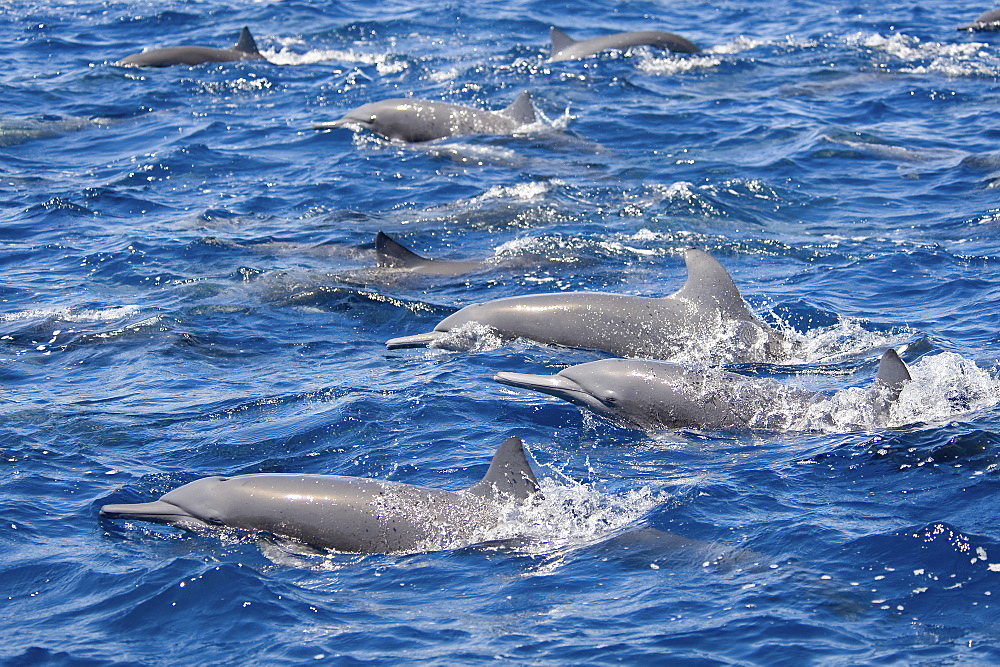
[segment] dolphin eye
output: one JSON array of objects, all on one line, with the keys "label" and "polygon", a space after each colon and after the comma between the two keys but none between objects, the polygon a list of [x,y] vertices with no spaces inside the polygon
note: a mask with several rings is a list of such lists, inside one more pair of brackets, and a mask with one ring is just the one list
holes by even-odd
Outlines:
[{"label": "dolphin eye", "polygon": [[617,395],[613,392],[609,391],[604,393],[602,397],[602,401],[608,404],[613,404],[617,403],[618,399]]}]

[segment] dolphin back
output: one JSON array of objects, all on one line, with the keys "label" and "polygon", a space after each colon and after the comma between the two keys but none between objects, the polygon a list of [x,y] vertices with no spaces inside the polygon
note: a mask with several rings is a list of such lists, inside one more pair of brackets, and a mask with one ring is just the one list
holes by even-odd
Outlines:
[{"label": "dolphin back", "polygon": [[875,381],[876,387],[880,384],[889,388],[893,400],[897,398],[904,384],[910,381],[911,377],[905,364],[894,350],[890,348],[883,355],[880,361],[878,370]]},{"label": "dolphin back", "polygon": [[691,248],[687,250],[684,257],[688,275],[686,282],[682,289],[664,298],[675,298],[690,302],[701,308],[717,308],[724,319],[742,321],[755,321],[728,271],[715,259],[703,251]]},{"label": "dolphin back", "polygon": [[539,486],[525,454],[521,439],[512,435],[502,443],[497,450],[486,474],[480,482],[466,491],[479,496],[504,496],[522,500],[539,493]]},{"label": "dolphin back", "polygon": [[535,123],[537,119],[530,95],[529,91],[523,91],[515,100],[514,102],[499,112],[512,120],[519,125],[526,125]]},{"label": "dolphin back", "polygon": [[411,268],[425,263],[429,260],[413,252],[382,231],[378,231],[375,242],[378,267],[394,267]]},{"label": "dolphin back", "polygon": [[232,49],[243,52],[249,55],[259,56],[261,55],[254,39],[247,26],[243,26],[238,40]]}]

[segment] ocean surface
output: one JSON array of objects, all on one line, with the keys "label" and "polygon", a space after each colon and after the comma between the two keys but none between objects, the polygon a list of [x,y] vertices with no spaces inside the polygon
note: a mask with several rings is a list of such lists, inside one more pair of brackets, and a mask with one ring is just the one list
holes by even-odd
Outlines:
[{"label": "ocean surface", "polygon": [[[955,31],[990,6],[959,3],[766,1],[702,3],[490,1],[454,2],[150,2],[17,0],[0,6],[0,327],[0,660],[6,664],[135,664],[634,663],[656,659],[687,665],[995,664],[1000,661],[1000,140],[1000,35]],[[461,306],[502,296],[581,290],[664,297],[685,283],[683,251],[704,248],[726,266],[754,313],[798,342],[790,361],[725,368],[831,394],[828,413],[779,431],[737,429],[646,432],[620,427],[555,398],[501,386],[491,379],[499,371],[546,373],[608,355],[477,334],[438,349],[386,351],[385,340],[426,331]],[[232,530],[200,532],[98,517],[105,503],[146,502],[198,477],[263,472],[351,475],[457,490],[478,482],[499,443],[512,434],[526,441],[545,499],[474,544],[451,550],[378,555],[315,552],[280,537]],[[311,129],[369,101],[408,96],[497,110],[526,89],[540,120],[511,136],[466,136],[408,145],[361,131]],[[549,64],[550,25],[579,38],[641,28],[677,32],[703,47],[699,54],[676,55],[644,48]],[[190,44],[229,47],[247,24],[267,60],[150,69],[122,68],[115,61],[145,48]],[[373,239],[380,229],[427,258],[487,261],[465,275],[430,276],[374,266]],[[873,422],[867,393],[883,351],[897,349],[913,375],[885,420]],[[673,360],[702,367],[720,362],[696,344]]]}]

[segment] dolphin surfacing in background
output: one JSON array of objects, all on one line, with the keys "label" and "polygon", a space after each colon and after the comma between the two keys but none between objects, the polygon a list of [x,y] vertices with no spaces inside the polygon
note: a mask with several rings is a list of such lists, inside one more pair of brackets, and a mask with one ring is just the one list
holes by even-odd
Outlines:
[{"label": "dolphin surfacing in background", "polygon": [[581,40],[575,40],[559,29],[550,27],[551,51],[549,62],[553,62],[580,59],[608,50],[624,50],[636,46],[645,45],[677,53],[695,53],[700,51],[699,47],[683,37],[672,33],[657,31],[635,31],[618,33]]},{"label": "dolphin surfacing in background", "polygon": [[115,63],[122,66],[141,67],[163,67],[182,64],[191,66],[200,64],[246,60],[264,60],[247,26],[243,26],[238,41],[233,47],[223,49],[199,46],[183,46],[154,49],[130,55]]},{"label": "dolphin surfacing in background", "polygon": [[380,230],[375,237],[375,253],[378,267],[385,268],[399,269],[418,274],[447,276],[458,275],[475,271],[483,268],[484,263],[479,261],[442,260],[424,257],[414,252]]},{"label": "dolphin surfacing in background", "polygon": [[700,250],[688,249],[684,256],[689,276],[682,289],[666,297],[654,298],[596,292],[570,292],[510,297],[467,306],[439,322],[431,332],[391,339],[385,343],[388,349],[429,346],[445,337],[451,331],[473,322],[490,327],[506,339],[523,338],[540,343],[605,351],[619,356],[669,359],[684,351],[708,344],[726,362],[732,363],[779,360],[787,356],[785,337],[755,317],[747,307],[728,272],[714,258]]},{"label": "dolphin surfacing in background", "polygon": [[979,32],[1000,31],[1000,9],[995,9],[984,12],[970,24],[964,26],[960,26],[956,29],[960,31]]},{"label": "dolphin surfacing in background", "polygon": [[[541,375],[501,372],[493,378],[499,383],[549,394],[588,409],[619,424],[647,430],[682,428],[711,429],[734,427],[774,430],[786,430],[802,423],[809,406],[829,397],[823,394],[781,384],[773,380],[755,378],[717,369],[693,369],[679,364],[637,359],[606,359],[568,367],[555,375]],[[911,380],[907,367],[894,350],[890,349],[883,354],[873,386],[864,397],[876,418],[885,416],[891,402],[897,399],[904,384]]]},{"label": "dolphin surfacing in background", "polygon": [[499,446],[483,479],[474,486],[456,492],[374,479],[323,475],[261,474],[203,478],[179,487],[152,502],[135,504],[111,504],[101,507],[100,514],[104,518],[156,522],[198,531],[223,526],[254,531],[264,531],[301,541],[313,547],[353,553],[403,553],[458,548],[489,539],[488,531],[502,523],[502,508],[514,502],[527,502],[540,492],[519,437],[510,437]]},{"label": "dolphin surfacing in background", "polygon": [[519,128],[537,122],[530,95],[526,90],[520,94],[512,104],[498,112],[447,103],[407,98],[390,99],[363,105],[350,111],[339,120],[313,125],[314,129],[321,130],[345,127],[361,127],[391,139],[409,142],[419,142],[448,137],[475,134],[507,135],[515,133]]}]

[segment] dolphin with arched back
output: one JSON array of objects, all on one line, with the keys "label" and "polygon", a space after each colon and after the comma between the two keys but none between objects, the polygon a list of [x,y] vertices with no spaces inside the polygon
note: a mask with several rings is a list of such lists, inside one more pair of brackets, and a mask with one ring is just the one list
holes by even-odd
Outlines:
[{"label": "dolphin with arched back", "polygon": [[254,531],[264,531],[304,542],[313,547],[353,553],[403,553],[463,547],[489,538],[489,531],[503,522],[503,510],[513,503],[527,502],[540,493],[520,438],[510,437],[499,446],[483,479],[473,486],[457,492],[373,479],[324,475],[262,474],[203,478],[179,487],[152,502],[133,504],[111,504],[101,507],[100,514],[104,518],[155,522],[195,530],[204,530],[222,526]]},{"label": "dolphin with arched back", "polygon": [[626,50],[632,47],[644,45],[678,53],[695,53],[700,51],[699,47],[685,38],[672,33],[657,31],[635,31],[618,33],[581,40],[575,40],[559,29],[550,27],[551,47],[550,62],[580,59],[608,50]]},{"label": "dolphin with arched back", "polygon": [[244,26],[237,42],[233,47],[224,49],[200,46],[183,46],[154,49],[129,55],[116,64],[123,66],[142,67],[162,67],[182,64],[190,66],[207,63],[265,59],[260,53],[248,27]]},{"label": "dolphin with arched back", "polygon": [[[619,424],[649,430],[680,428],[701,428],[712,429],[736,427],[770,430],[785,430],[803,423],[809,407],[830,397],[824,394],[782,384],[770,379],[754,378],[718,369],[699,369],[673,363],[638,359],[606,359],[568,367],[553,376],[506,372],[499,372],[494,379],[499,383],[549,394],[583,407]],[[865,399],[876,418],[884,418],[891,402],[897,399],[904,384],[911,379],[907,368],[894,350],[889,349],[882,356],[875,380]]]},{"label": "dolphin with arched back", "polygon": [[521,93],[513,103],[499,111],[484,110],[454,104],[408,98],[390,99],[363,105],[348,112],[339,120],[316,124],[312,127],[317,130],[357,127],[367,129],[388,138],[411,142],[419,142],[448,137],[475,134],[512,134],[521,128],[537,121],[529,92]]},{"label": "dolphin with arched back", "polygon": [[980,15],[970,24],[958,27],[957,30],[961,31],[978,32],[1000,31],[1000,9],[994,9],[985,12]]},{"label": "dolphin with arched back", "polygon": [[390,349],[430,346],[446,337],[449,332],[472,323],[486,325],[506,339],[523,338],[542,343],[605,351],[619,356],[669,359],[684,351],[707,345],[718,361],[731,363],[781,360],[788,356],[790,344],[781,333],[769,327],[753,315],[743,300],[730,275],[714,258],[700,250],[688,249],[684,257],[689,276],[682,289],[666,297],[654,298],[596,292],[571,292],[510,297],[467,306],[438,323],[432,332],[390,339],[385,345]]}]

